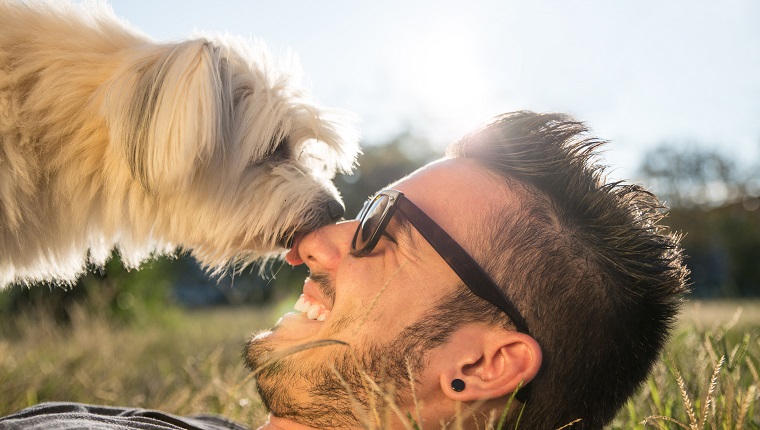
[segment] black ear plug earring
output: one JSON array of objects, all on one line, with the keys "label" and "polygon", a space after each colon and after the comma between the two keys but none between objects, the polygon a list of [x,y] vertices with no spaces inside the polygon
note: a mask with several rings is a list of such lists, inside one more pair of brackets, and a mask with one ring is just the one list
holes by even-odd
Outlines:
[{"label": "black ear plug earring", "polygon": [[456,392],[460,392],[464,390],[465,388],[465,384],[463,380],[459,379],[454,379],[451,384],[452,389]]}]

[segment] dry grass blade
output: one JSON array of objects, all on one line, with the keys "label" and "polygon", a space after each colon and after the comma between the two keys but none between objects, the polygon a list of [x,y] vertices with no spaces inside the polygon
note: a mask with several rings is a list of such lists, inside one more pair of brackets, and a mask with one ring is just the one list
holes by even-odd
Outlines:
[{"label": "dry grass blade", "polygon": [[713,401],[719,373],[725,361],[725,356],[722,356],[720,360],[714,368],[708,389],[704,400],[701,417],[701,424],[700,428],[704,429],[709,411],[710,406]]},{"label": "dry grass blade", "polygon": [[415,411],[415,420],[417,424],[417,428],[420,430],[423,430],[422,426],[421,413],[421,406],[420,402],[417,397],[416,392],[416,386],[412,368],[409,358],[407,357],[406,361],[406,365],[409,379],[412,397],[414,403]]},{"label": "dry grass blade", "polygon": [[[644,419],[641,423],[643,425],[648,425],[650,420],[658,420],[667,421],[675,424],[685,429],[689,430],[695,428],[685,424],[677,420],[667,416],[657,415],[653,415]],[[663,426],[662,423],[656,421],[651,424],[657,425],[660,429],[667,429],[667,427]]]},{"label": "dry grass blade", "polygon": [[[466,415],[474,418],[470,421],[476,428],[478,430],[480,429],[480,421],[478,417],[482,419],[484,427],[488,428],[489,415],[479,409],[489,400],[487,399],[481,399],[470,403],[462,403],[462,405],[466,410]],[[461,421],[464,422],[465,412],[460,412],[461,417]]]},{"label": "dry grass blade", "polygon": [[582,421],[583,420],[579,418],[569,423],[564,425],[556,430],[560,430],[568,428],[573,425],[577,423]]},{"label": "dry grass blade", "polygon": [[455,410],[454,429],[457,430],[461,430],[465,427],[463,427],[464,423],[462,409],[462,403],[458,401],[457,401],[455,405]]},{"label": "dry grass blade", "polygon": [[740,344],[735,347],[730,356],[727,363],[727,370],[732,371],[741,362],[742,362],[747,353],[749,349],[751,338],[750,334],[746,333],[743,338]]},{"label": "dry grass blade", "polygon": [[355,353],[352,350],[351,357],[356,369],[359,369],[361,377],[362,388],[368,397],[367,403],[370,411],[374,416],[375,422],[379,424],[383,422],[383,418],[380,414],[380,407],[378,403],[378,395],[379,393],[370,386],[370,381],[374,380],[363,370]]},{"label": "dry grass blade", "polygon": [[750,358],[751,357],[745,357],[745,362],[751,373],[755,382],[760,385],[760,375],[754,364]]},{"label": "dry grass blade", "polygon": [[730,321],[724,325],[724,329],[726,333],[727,332],[734,328],[737,324],[738,323],[743,312],[743,308],[742,307],[738,307],[734,313]]},{"label": "dry grass blade", "polygon": [[[705,349],[713,362],[717,362],[718,360],[718,354],[717,354],[710,338],[710,333],[705,333],[704,337],[705,337],[704,343]],[[719,339],[717,335],[715,335],[715,339]]]},{"label": "dry grass blade", "polygon": [[355,328],[353,332],[354,335],[358,333],[358,332],[366,321],[370,313],[374,308],[376,306],[377,302],[388,286],[391,280],[393,280],[398,274],[410,261],[406,261],[398,267],[398,268],[386,281],[382,287],[375,296],[364,314],[363,318]]},{"label": "dry grass blade", "polygon": [[756,389],[759,385],[751,385],[745,394],[745,397],[741,404],[737,422],[737,426],[735,430],[742,430],[744,427],[745,419],[751,403],[755,398],[756,394]]},{"label": "dry grass blade", "polygon": [[401,423],[409,430],[415,430],[414,428],[407,418],[407,417],[398,407],[395,400],[394,396],[386,390],[384,390],[378,385],[376,381],[367,375],[366,376],[368,382],[372,388],[375,392],[380,393],[384,400],[385,407],[389,408],[398,418]]},{"label": "dry grass blade", "polygon": [[342,374],[331,364],[331,369],[345,389],[348,397],[353,409],[354,409],[354,413],[364,428],[370,429],[376,427],[372,425],[372,424],[363,409],[362,405],[354,395],[350,386],[344,378]]},{"label": "dry grass blade", "polygon": [[685,382],[681,374],[678,369],[674,368],[676,379],[685,409],[688,415],[689,419],[689,427],[693,430],[698,430],[698,424],[693,405],[687,391]]}]

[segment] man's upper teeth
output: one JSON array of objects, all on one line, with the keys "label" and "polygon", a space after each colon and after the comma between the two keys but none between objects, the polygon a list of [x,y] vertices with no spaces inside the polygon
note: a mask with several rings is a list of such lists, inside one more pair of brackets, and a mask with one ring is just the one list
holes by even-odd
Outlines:
[{"label": "man's upper teeth", "polygon": [[320,310],[318,305],[311,305],[308,311],[307,312],[307,317],[310,319],[315,319],[317,318],[319,314],[319,310]]},{"label": "man's upper teeth", "polygon": [[294,306],[294,309],[300,312],[304,311],[303,310],[303,306],[305,301],[304,295],[301,295],[298,300]]},{"label": "man's upper teeth", "polygon": [[322,305],[318,303],[312,303],[309,296],[302,294],[294,306],[295,310],[305,313],[305,315],[309,320],[325,321],[328,315],[329,315],[329,311]]}]

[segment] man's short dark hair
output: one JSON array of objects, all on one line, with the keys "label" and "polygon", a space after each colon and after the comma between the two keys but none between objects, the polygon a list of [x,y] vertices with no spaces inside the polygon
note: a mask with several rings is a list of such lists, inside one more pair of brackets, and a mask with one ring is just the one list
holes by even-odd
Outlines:
[{"label": "man's short dark hair", "polygon": [[[607,181],[603,167],[595,159],[601,140],[586,136],[587,128],[567,115],[520,112],[501,115],[449,147],[449,157],[470,159],[507,182],[511,190],[519,196],[519,205],[491,215],[479,234],[481,243],[473,243],[474,256],[518,307],[543,352],[543,366],[530,385],[531,394],[520,419],[520,428],[542,429],[557,428],[579,419],[574,428],[598,429],[613,419],[617,411],[645,380],[668,338],[685,292],[688,270],[683,266],[679,237],[658,223],[666,212],[656,197],[638,185]],[[483,322],[505,317],[491,306],[484,314],[483,302],[464,288],[439,306],[451,315],[452,306],[471,310],[463,323],[480,313]]]}]

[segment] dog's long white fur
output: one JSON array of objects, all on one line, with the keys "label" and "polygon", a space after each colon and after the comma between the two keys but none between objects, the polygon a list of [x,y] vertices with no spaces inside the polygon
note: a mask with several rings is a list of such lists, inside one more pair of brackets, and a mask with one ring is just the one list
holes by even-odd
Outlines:
[{"label": "dog's long white fur", "polygon": [[317,106],[299,84],[298,68],[292,59],[276,60],[262,43],[231,37],[204,37],[173,43],[156,43],[118,20],[106,4],[0,0],[0,288],[8,283],[47,280],[71,281],[80,275],[87,260],[101,265],[116,246],[127,266],[135,266],[155,252],[170,252],[178,247],[190,250],[204,265],[217,269],[267,258],[282,251],[282,241],[295,232],[312,229],[331,221],[328,206],[340,198],[330,180],[336,171],[352,170],[358,150],[358,137],[350,114]]}]

